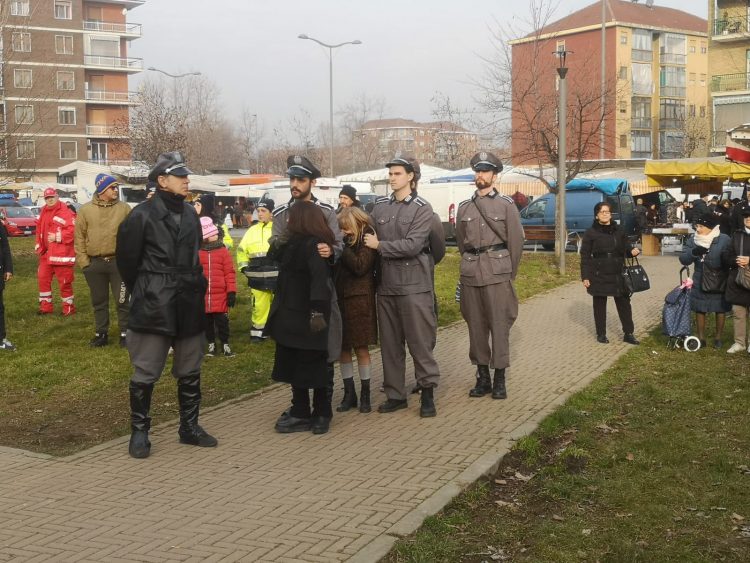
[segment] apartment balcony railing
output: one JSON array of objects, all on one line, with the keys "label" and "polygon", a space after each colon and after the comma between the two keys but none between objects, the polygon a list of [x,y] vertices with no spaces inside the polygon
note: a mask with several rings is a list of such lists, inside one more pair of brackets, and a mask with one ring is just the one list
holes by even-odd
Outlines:
[{"label": "apartment balcony railing", "polygon": [[122,35],[136,36],[140,37],[142,34],[142,25],[137,23],[115,22],[111,22],[91,20],[83,20],[83,30],[88,31],[114,33]]},{"label": "apartment balcony railing", "polygon": [[123,129],[116,126],[110,125],[86,124],[86,132],[87,136],[123,136],[124,134]]},{"label": "apartment balcony railing", "polygon": [[660,86],[660,96],[665,97],[686,97],[686,87],[682,86]]},{"label": "apartment balcony railing", "polygon": [[678,130],[684,128],[684,118],[659,118],[659,130]]},{"label": "apartment balcony railing", "polygon": [[663,52],[664,53],[660,53],[660,64],[669,64],[686,65],[686,55],[684,54]]},{"label": "apartment balcony railing", "polygon": [[84,55],[84,65],[86,66],[105,67],[137,72],[143,70],[143,61],[139,58],[121,57],[97,55]]},{"label": "apartment balcony railing", "polygon": [[711,77],[710,88],[711,92],[720,92],[741,91],[750,90],[750,75],[747,73],[736,73],[732,74],[716,75]]},{"label": "apartment balcony railing", "polygon": [[749,27],[749,19],[747,15],[742,16],[733,16],[715,20],[712,27],[712,38],[716,41],[733,40],[739,38],[735,36],[741,36],[748,33]]},{"label": "apartment balcony railing", "polygon": [[633,61],[644,62],[651,62],[653,59],[653,51],[651,50],[632,49],[632,54],[631,56]]},{"label": "apartment balcony railing", "polygon": [[85,99],[88,101],[107,102],[114,103],[136,103],[137,94],[133,92],[98,91],[92,90],[85,90]]},{"label": "apartment balcony railing", "polygon": [[88,162],[102,165],[119,166],[130,166],[134,163],[130,160],[118,160],[103,158],[89,158]]},{"label": "apartment balcony railing", "polygon": [[631,129],[651,129],[652,125],[652,118],[648,117],[632,117],[631,120]]},{"label": "apartment balcony railing", "polygon": [[711,146],[712,152],[717,152],[717,150],[724,150],[726,145],[727,132],[722,130],[720,131],[712,131],[711,138]]}]

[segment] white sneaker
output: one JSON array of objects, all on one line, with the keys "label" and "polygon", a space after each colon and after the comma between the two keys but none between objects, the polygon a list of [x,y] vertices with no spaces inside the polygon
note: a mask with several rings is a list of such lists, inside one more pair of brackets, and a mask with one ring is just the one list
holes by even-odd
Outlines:
[{"label": "white sneaker", "polygon": [[206,355],[206,356],[211,357],[213,357],[215,354],[215,350],[216,346],[215,343],[211,343],[209,344],[208,345],[208,349]]},{"label": "white sneaker", "polygon": [[0,343],[0,350],[11,351],[16,351],[16,347],[8,340],[7,339],[3,339]]},{"label": "white sneaker", "polygon": [[228,343],[224,343],[226,344],[223,344],[223,355],[226,357],[231,357],[235,356],[234,352],[231,349]]},{"label": "white sneaker", "polygon": [[733,343],[732,345],[727,351],[728,354],[734,354],[741,351],[745,350],[745,346],[737,343]]}]

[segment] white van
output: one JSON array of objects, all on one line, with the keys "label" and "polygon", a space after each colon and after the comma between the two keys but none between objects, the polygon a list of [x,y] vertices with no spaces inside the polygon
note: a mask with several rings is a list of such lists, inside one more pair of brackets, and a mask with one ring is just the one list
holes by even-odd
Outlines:
[{"label": "white van", "polygon": [[431,204],[433,211],[439,215],[444,228],[446,240],[455,240],[455,219],[459,204],[463,201],[470,198],[476,190],[476,185],[472,182],[449,182],[447,183],[432,183],[420,184],[417,191],[420,196]]}]

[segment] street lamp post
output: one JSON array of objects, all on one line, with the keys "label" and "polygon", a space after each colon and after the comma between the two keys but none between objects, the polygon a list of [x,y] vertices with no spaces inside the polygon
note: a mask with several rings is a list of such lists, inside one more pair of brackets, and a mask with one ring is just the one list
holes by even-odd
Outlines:
[{"label": "street lamp post", "polygon": [[179,74],[173,74],[157,68],[155,67],[148,67],[147,70],[149,71],[158,72],[167,76],[173,79],[173,103],[177,106],[177,79],[178,79],[190,76],[200,76],[202,72],[191,72]]},{"label": "street lamp post", "polygon": [[333,176],[333,155],[334,133],[333,110],[333,49],[349,44],[354,45],[359,45],[363,42],[359,40],[348,41],[337,44],[328,44],[305,34],[301,34],[297,37],[304,40],[311,40],[328,49],[329,59],[329,100],[330,104],[329,111],[329,133],[330,137],[329,158],[330,175]]},{"label": "street lamp post", "polygon": [[565,253],[567,242],[566,213],[565,208],[566,174],[566,166],[567,150],[566,146],[567,124],[567,88],[566,77],[568,69],[565,65],[567,53],[573,53],[563,48],[553,53],[559,58],[559,65],[557,71],[559,78],[558,131],[558,160],[556,206],[556,214],[557,228],[556,237],[557,241],[556,250],[558,261],[559,274],[565,274]]}]

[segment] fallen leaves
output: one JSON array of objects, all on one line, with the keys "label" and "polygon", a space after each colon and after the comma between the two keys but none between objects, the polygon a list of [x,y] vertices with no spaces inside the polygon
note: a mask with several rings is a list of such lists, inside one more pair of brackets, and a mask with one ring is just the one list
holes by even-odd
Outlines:
[{"label": "fallen leaves", "polygon": [[635,457],[633,453],[627,453],[626,458],[626,460],[631,461],[631,462],[634,461]]}]

